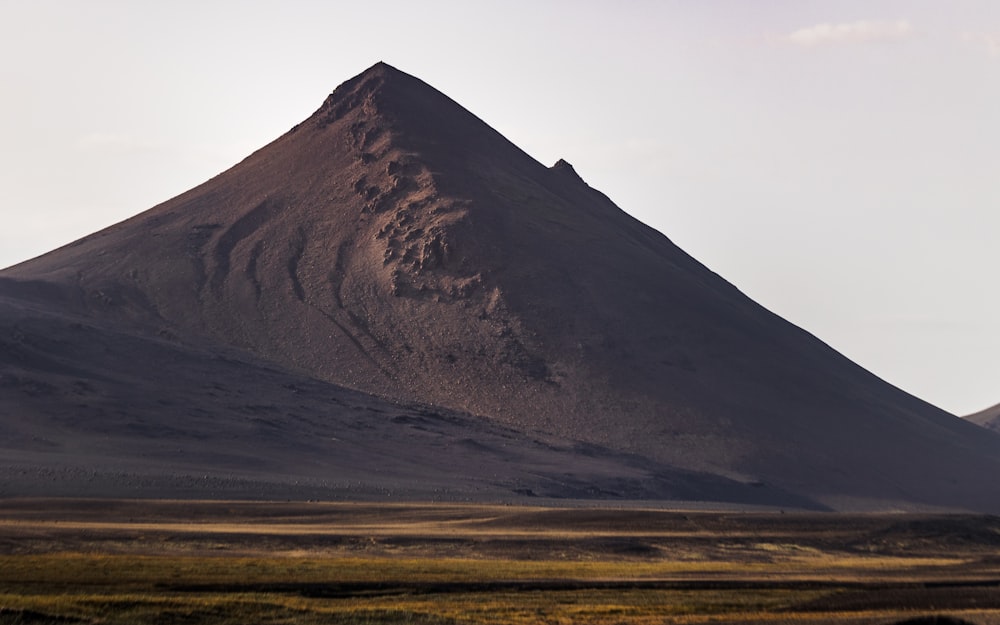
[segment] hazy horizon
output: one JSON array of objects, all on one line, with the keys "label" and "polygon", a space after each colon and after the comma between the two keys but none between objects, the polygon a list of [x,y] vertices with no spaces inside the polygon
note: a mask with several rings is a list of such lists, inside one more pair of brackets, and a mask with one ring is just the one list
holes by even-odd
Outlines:
[{"label": "hazy horizon", "polygon": [[308,2],[135,5],[125,2],[0,3],[0,71],[8,91],[3,102],[0,223],[0,268],[34,257],[160,203],[223,171],[312,113],[335,86],[382,59],[442,90],[547,166],[564,157],[589,183],[769,309],[804,328],[890,383],[959,415],[999,402],[997,350],[1000,345],[999,295],[992,287],[991,243],[1000,223],[997,180],[1000,84],[1000,5],[989,2],[788,2],[482,3],[382,3],[378,11]]}]

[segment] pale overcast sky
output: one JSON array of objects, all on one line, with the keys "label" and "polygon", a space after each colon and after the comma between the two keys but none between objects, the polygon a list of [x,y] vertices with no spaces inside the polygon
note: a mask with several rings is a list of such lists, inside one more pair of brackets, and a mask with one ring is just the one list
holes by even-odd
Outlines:
[{"label": "pale overcast sky", "polygon": [[151,207],[224,170],[312,113],[333,88],[381,59],[441,89],[546,165],[564,157],[592,185],[773,311],[808,330],[882,378],[954,413],[965,414],[1000,401],[1000,295],[995,248],[1000,225],[1000,1],[907,1],[853,0],[417,2],[184,2],[0,0],[0,266],[12,265]]}]

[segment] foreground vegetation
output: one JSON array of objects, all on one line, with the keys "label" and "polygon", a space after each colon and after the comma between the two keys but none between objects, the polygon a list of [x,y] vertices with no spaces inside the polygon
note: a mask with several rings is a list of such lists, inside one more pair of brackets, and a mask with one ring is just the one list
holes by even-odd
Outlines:
[{"label": "foreground vegetation", "polygon": [[[119,623],[579,623],[661,622],[665,616],[774,613],[841,590],[792,588],[661,588],[652,577],[680,571],[691,572],[695,567],[660,563],[438,560],[426,559],[349,558],[345,559],[252,558],[55,554],[40,556],[8,556],[0,559],[0,605],[8,606],[7,622],[28,622],[23,614],[57,616],[63,619]],[[731,567],[719,562],[709,569],[717,572]]]},{"label": "foreground vegetation", "polygon": [[888,623],[919,615],[947,614],[985,625],[1000,622],[1000,520],[988,517],[730,515],[627,510],[607,511],[501,507],[260,504],[244,507],[215,503],[6,501],[0,510],[0,625],[59,623],[169,623],[558,624],[797,622]]}]

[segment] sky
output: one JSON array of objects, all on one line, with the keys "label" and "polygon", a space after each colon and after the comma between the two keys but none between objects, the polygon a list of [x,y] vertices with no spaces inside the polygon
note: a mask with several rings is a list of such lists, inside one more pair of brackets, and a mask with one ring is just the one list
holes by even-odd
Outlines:
[{"label": "sky", "polygon": [[587,182],[755,299],[894,385],[960,416],[1000,402],[1000,302],[995,245],[1000,229],[1000,3],[992,0],[905,1],[878,0],[442,1],[402,2],[214,1],[0,0],[0,268],[26,260],[165,201],[226,169],[310,115],[336,86],[381,60],[424,80],[459,102],[547,166],[564,157]]}]

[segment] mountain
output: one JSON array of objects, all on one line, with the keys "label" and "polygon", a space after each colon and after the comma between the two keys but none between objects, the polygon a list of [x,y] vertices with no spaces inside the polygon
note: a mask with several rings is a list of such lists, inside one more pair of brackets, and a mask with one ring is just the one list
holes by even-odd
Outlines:
[{"label": "mountain", "polygon": [[1000,404],[998,404],[964,417],[966,420],[994,431],[1000,432]]},{"label": "mountain", "polygon": [[[347,467],[376,482],[380,459],[410,454],[399,493],[417,496],[450,464],[425,440],[374,429],[337,448],[379,447],[367,461],[330,465],[333,450],[308,447],[310,428],[337,440],[358,416],[343,407],[385,415],[409,405],[400,423],[412,425],[432,414],[451,425],[435,435],[467,450],[453,484],[474,479],[484,498],[543,489],[550,496],[701,498],[837,508],[937,506],[982,510],[1000,510],[1000,439],[880,381],[807,333],[772,314],[585,183],[565,160],[546,168],[452,100],[413,77],[381,63],[339,86],[312,116],[226,172],[144,213],[47,254],[0,272],[1,319],[10,329],[4,352],[6,410],[0,428],[41,431],[7,447],[31,465],[36,435],[51,456],[73,448],[75,431],[113,431],[120,439],[105,451],[141,473],[155,470],[135,450],[167,440],[187,458],[189,437],[198,439],[191,471],[246,470],[253,480],[266,480],[268,458],[249,452],[267,422],[282,443],[280,472],[331,482]],[[248,456],[230,467],[212,455],[224,451],[238,429]],[[506,436],[516,451],[490,479],[490,462]],[[288,400],[287,388],[317,388],[308,404]],[[539,473],[556,482],[518,486]],[[227,391],[210,391],[215,378]]]}]

